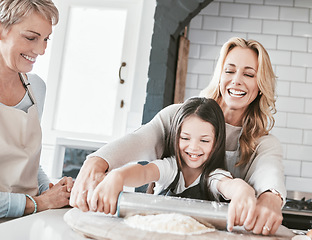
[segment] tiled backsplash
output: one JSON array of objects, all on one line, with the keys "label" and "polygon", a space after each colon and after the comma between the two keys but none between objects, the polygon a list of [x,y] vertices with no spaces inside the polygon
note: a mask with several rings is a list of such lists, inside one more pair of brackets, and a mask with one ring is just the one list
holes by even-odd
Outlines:
[{"label": "tiled backsplash", "polygon": [[231,37],[237,36],[249,39],[254,39],[262,43],[269,53],[277,79],[277,114],[275,115],[276,123],[271,133],[277,136],[284,146],[284,161],[287,190],[292,190],[312,192],[312,0],[222,0],[214,1],[204,9],[190,23],[189,37],[191,44],[190,49],[187,81],[185,98],[198,95],[201,89],[207,86],[211,78],[221,46]]}]

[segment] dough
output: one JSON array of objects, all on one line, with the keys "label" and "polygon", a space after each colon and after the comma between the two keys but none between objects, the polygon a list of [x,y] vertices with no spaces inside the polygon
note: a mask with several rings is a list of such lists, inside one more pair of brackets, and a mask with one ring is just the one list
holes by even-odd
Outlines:
[{"label": "dough", "polygon": [[203,225],[193,218],[185,215],[174,213],[170,213],[168,214],[144,215],[137,215],[131,216],[125,219],[124,218],[124,222],[131,227],[143,230],[152,231],[163,233],[169,233],[186,235],[199,234],[215,231],[215,227],[211,225],[207,226]]}]

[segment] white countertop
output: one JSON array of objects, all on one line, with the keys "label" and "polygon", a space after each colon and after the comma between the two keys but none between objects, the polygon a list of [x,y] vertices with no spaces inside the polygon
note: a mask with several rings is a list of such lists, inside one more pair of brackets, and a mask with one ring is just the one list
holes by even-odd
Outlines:
[{"label": "white countertop", "polygon": [[[74,231],[64,220],[64,214],[70,210],[76,210],[71,208],[63,208],[61,209],[49,210],[15,219],[0,223],[0,239],[3,240],[91,240],[87,238]],[[211,235],[209,239],[231,239],[235,240],[248,239],[279,239],[283,240],[292,238],[290,237],[281,237],[284,236],[288,236],[290,230],[282,226],[280,237],[276,236],[267,237],[248,234],[233,233],[218,231],[214,233],[210,233]],[[136,235],[136,238],[126,238],[129,239],[152,239],[150,238],[144,238],[150,234],[157,234],[155,233],[145,233],[141,235]],[[91,213],[80,213],[80,214],[87,217]],[[120,233],[117,234],[114,239],[120,239]],[[80,226],[87,226],[88,224],[80,220],[83,224]],[[101,230],[103,225],[100,221],[99,223]],[[192,236],[187,236],[190,238],[183,238],[186,239],[193,239]],[[103,222],[106,218],[101,217]],[[159,239],[164,239],[162,235]],[[91,222],[91,225],[97,225]],[[118,229],[115,231],[123,231]],[[111,235],[114,231],[110,231]],[[176,236],[172,239],[177,239]],[[294,235],[290,232],[291,236]],[[200,236],[199,239],[203,239]]]},{"label": "white countertop", "polygon": [[87,238],[83,237],[77,233],[72,230],[63,219],[64,214],[72,208],[64,208],[62,209],[49,210],[15,219],[6,222],[0,223],[0,239],[3,240],[86,240]]}]

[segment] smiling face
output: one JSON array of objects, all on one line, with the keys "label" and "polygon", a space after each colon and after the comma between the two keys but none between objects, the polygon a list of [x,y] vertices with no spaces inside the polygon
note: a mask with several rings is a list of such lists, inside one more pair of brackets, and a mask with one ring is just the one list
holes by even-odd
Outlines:
[{"label": "smiling face", "polygon": [[226,118],[228,113],[232,113],[234,112],[240,116],[243,114],[251,102],[253,102],[259,93],[259,89],[257,83],[258,58],[256,53],[250,49],[236,46],[228,54],[225,60],[224,65],[222,71],[220,83],[220,91],[222,96],[221,107],[223,111]]},{"label": "smiling face", "polygon": [[3,69],[5,67],[10,70],[16,72],[20,72],[25,73],[31,71],[38,55],[43,55],[47,46],[47,41],[52,31],[52,23],[40,15],[36,13],[33,13],[23,19],[20,23],[13,25],[7,29],[3,29],[0,24],[0,65]]},{"label": "smiling face", "polygon": [[213,125],[208,122],[204,121],[195,115],[190,115],[192,116],[187,117],[182,124],[179,142],[179,146],[180,154],[183,160],[183,167],[188,167],[193,169],[197,169],[201,171],[203,163],[207,160],[211,152],[214,145],[214,141],[215,137]]}]

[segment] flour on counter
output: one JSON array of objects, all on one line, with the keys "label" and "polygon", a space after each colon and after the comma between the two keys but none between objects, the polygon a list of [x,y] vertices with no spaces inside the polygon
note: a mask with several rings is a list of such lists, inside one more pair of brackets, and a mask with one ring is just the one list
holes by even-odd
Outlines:
[{"label": "flour on counter", "polygon": [[200,223],[193,218],[185,215],[174,213],[168,214],[143,215],[137,215],[131,216],[125,219],[124,222],[131,227],[143,230],[152,231],[163,233],[167,233],[187,235],[200,234],[208,232],[212,232],[215,231],[215,227],[211,225],[207,226]]}]

